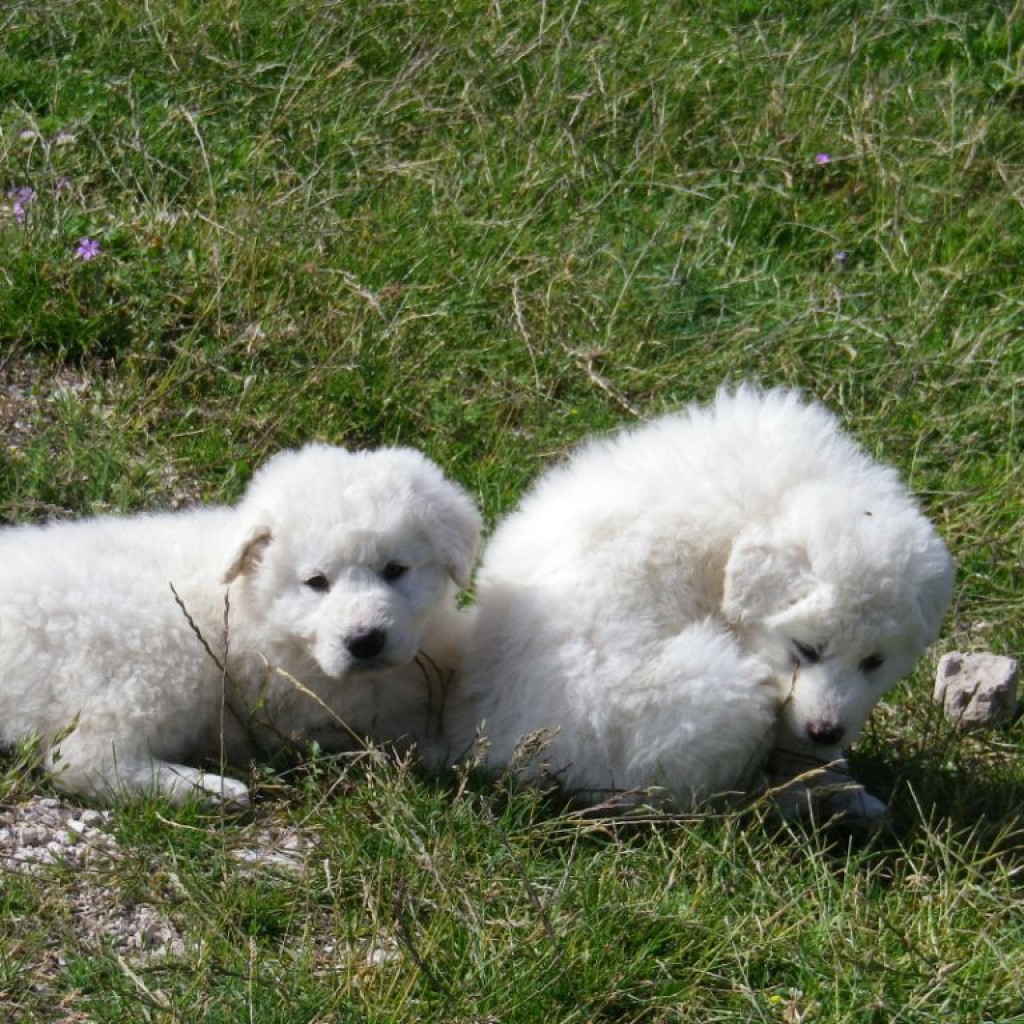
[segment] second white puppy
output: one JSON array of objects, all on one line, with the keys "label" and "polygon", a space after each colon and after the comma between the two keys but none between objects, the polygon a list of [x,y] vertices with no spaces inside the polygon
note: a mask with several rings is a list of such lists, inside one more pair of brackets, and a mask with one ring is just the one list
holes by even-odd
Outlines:
[{"label": "second white puppy", "polygon": [[315,444],[274,456],[255,476],[239,505],[0,530],[0,744],[40,737],[48,768],[62,788],[103,800],[157,791],[177,801],[199,793],[244,804],[248,787],[202,766],[239,765],[291,742],[315,741],[328,750],[352,748],[363,737],[391,741],[415,741],[429,728],[433,682],[458,665],[464,627],[454,604],[454,588],[468,581],[481,522],[472,501],[425,457],[407,448],[356,452]]},{"label": "second white puppy", "polygon": [[[484,555],[477,586],[477,619],[462,678],[449,700],[448,730],[453,754],[465,754],[481,736],[488,765],[496,769],[516,763],[527,775],[551,774],[568,792],[590,802],[627,790],[686,809],[712,795],[746,788],[773,746],[789,776],[812,764],[841,766],[844,744],[855,739],[876,702],[911,666],[936,635],[952,589],[952,562],[944,545],[892,470],[879,465],[844,436],[832,415],[792,393],[744,390],[720,396],[710,408],[693,408],[585,445],[566,464],[549,471],[497,530]],[[882,803],[858,789],[856,802],[841,795],[827,808],[870,819],[885,810]]]}]

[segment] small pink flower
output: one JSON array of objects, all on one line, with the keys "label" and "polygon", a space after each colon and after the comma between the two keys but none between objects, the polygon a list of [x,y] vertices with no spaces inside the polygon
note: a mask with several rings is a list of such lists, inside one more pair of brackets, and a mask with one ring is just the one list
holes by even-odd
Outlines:
[{"label": "small pink flower", "polygon": [[829,165],[832,161],[832,156],[824,151],[815,155],[814,160],[815,164],[820,166]]},{"label": "small pink flower", "polygon": [[100,247],[98,242],[88,237],[83,237],[77,244],[75,251],[75,257],[83,261],[89,261],[99,256],[101,252]]}]

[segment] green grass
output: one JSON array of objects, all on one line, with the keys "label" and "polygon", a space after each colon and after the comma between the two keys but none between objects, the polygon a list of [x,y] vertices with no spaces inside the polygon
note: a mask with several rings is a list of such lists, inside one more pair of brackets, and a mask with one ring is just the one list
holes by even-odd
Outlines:
[{"label": "green grass", "polygon": [[[476,494],[493,521],[543,466],[585,435],[711,395],[723,380],[794,384],[829,403],[870,450],[901,468],[955,552],[960,569],[957,599],[938,649],[1024,649],[1024,496],[1021,383],[1024,379],[1024,11],[1020,4],[906,0],[854,2],[410,2],[22,0],[0,10],[0,188],[34,188],[23,222],[0,194],[0,383],[23,382],[0,395],[0,514],[9,521],[236,496],[267,452],[312,436],[351,445],[403,442],[424,448]],[[0,1006],[23,1021],[736,1021],[903,1022],[1024,1020],[1021,986],[1024,744],[1019,723],[990,736],[958,737],[930,705],[931,657],[881,709],[854,755],[859,773],[896,808],[894,834],[854,848],[782,829],[761,811],[622,830],[577,820],[536,797],[425,779],[401,765],[326,763],[272,786],[250,822],[147,806],[117,814],[124,856],[103,880],[124,899],[158,901],[186,933],[190,954],[181,961],[130,964],[65,929],[74,872],[38,881],[4,873],[0,887]],[[319,841],[300,876],[243,875],[229,851],[267,821],[297,826]],[[8,801],[42,786],[25,753],[0,765]],[[99,241],[99,259],[74,258],[80,237]]]}]

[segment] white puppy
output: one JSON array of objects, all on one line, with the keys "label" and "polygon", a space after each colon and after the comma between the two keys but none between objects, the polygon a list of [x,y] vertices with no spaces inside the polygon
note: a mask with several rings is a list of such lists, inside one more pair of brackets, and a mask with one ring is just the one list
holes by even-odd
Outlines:
[{"label": "white puppy", "polygon": [[[461,680],[449,697],[447,727],[450,753],[463,756],[475,746],[493,769],[515,764],[528,776],[551,774],[568,791],[590,802],[629,790],[683,809],[717,794],[749,787],[769,751],[789,778],[811,764],[833,764],[827,783],[842,778],[842,746],[856,738],[874,705],[935,638],[951,593],[953,566],[946,548],[891,469],[880,466],[842,434],[834,418],[820,406],[804,404],[796,393],[743,388],[720,396],[710,408],[693,408],[584,445],[567,463],[546,472],[489,543],[478,578],[476,621]],[[852,795],[830,793],[826,808],[869,819],[885,810],[882,803],[854,786]],[[794,811],[810,791],[800,785],[786,799]],[[516,749],[531,734],[545,741]]]},{"label": "white puppy", "polygon": [[238,506],[10,528],[0,532],[0,744],[40,737],[47,765],[61,788],[103,800],[158,790],[176,802],[198,793],[245,803],[247,786],[198,766],[239,765],[291,742],[317,741],[324,749],[349,749],[365,737],[389,741],[413,740],[429,726],[433,686],[459,662],[463,629],[450,583],[467,583],[479,532],[479,516],[471,500],[420,453],[405,449],[356,452],[315,444],[276,455],[256,475]]}]

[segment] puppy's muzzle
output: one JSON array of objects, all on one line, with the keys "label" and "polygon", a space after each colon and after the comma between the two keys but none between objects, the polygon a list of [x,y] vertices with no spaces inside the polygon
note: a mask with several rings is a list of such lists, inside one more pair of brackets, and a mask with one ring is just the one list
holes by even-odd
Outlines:
[{"label": "puppy's muzzle", "polygon": [[838,745],[843,738],[844,730],[838,723],[828,720],[810,722],[806,728],[807,737],[815,744],[828,747]]}]

